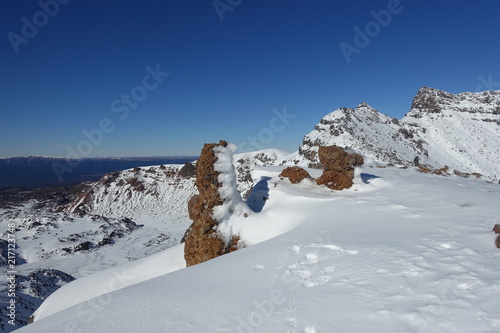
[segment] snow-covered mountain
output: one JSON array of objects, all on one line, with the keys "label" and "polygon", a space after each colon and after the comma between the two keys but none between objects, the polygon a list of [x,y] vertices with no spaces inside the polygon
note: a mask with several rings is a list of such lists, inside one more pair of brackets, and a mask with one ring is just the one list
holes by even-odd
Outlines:
[{"label": "snow-covered mountain", "polygon": [[[159,223],[170,223],[175,222],[191,224],[187,211],[187,204],[189,200],[196,192],[194,173],[194,169],[190,172],[186,166],[178,165],[164,165],[144,168],[135,168],[108,174],[95,183],[77,199],[64,208],[64,212],[71,213],[81,212],[115,218],[127,217],[146,224],[153,220]],[[250,174],[255,167],[272,165],[290,154],[278,149],[267,149],[262,151],[234,154],[234,165],[238,175],[238,190],[244,194],[251,188],[253,184]]]},{"label": "snow-covered mountain", "polygon": [[80,212],[116,218],[126,217],[137,220],[145,219],[163,222],[185,222],[187,215],[187,203],[189,199],[196,190],[194,184],[194,174],[180,175],[181,165],[163,165],[143,168],[139,167],[107,174],[93,184],[74,201],[67,205],[63,210],[68,213],[76,213]]},{"label": "snow-covered mountain", "polygon": [[[233,155],[238,191],[249,200],[259,199],[264,207],[244,219],[231,218],[231,227],[249,247],[186,269],[180,240],[191,222],[188,217],[187,202],[196,192],[193,165],[162,165],[134,168],[107,174],[98,181],[52,192],[0,189],[0,233],[5,234],[7,223],[15,223],[18,259],[18,322],[24,324],[36,308],[35,323],[19,332],[51,332],[55,331],[110,332],[137,331],[226,332],[423,331],[435,332],[452,331],[497,332],[500,327],[495,301],[500,296],[494,262],[500,258],[490,228],[499,222],[497,205],[500,195],[499,185],[452,175],[446,177],[419,173],[413,168],[401,169],[397,166],[427,165],[437,168],[445,165],[462,172],[480,172],[486,180],[499,180],[500,154],[495,145],[500,139],[500,91],[454,94],[423,87],[414,99],[411,111],[401,120],[391,118],[362,103],[355,109],[341,108],[324,117],[304,141],[298,152],[291,154],[275,149]],[[332,144],[346,146],[364,155],[367,162],[356,178],[353,189],[334,192],[306,180],[297,186],[278,176],[285,164],[306,166],[313,177],[320,175],[317,147]],[[1,316],[5,318],[6,288],[0,290]],[[2,322],[0,328],[8,332],[13,328]],[[2,252],[6,250],[7,242],[1,242]]]},{"label": "snow-covered mountain", "polygon": [[498,147],[500,136],[500,91],[487,91],[476,93],[462,93],[456,95],[432,88],[421,88],[413,100],[411,110],[400,120],[386,116],[363,102],[354,109],[348,108],[340,108],[322,118],[310,133],[305,136],[297,154],[284,162],[312,167],[319,167],[317,152],[318,146],[335,144],[344,147],[348,147],[377,162],[404,165],[426,164],[439,168],[446,165],[455,170],[468,173],[480,173],[488,180],[497,182],[500,178],[500,151]]}]

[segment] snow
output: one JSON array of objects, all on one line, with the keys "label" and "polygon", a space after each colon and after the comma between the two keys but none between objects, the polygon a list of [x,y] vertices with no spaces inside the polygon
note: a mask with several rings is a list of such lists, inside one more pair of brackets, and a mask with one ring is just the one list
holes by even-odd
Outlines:
[{"label": "snow", "polygon": [[[351,189],[335,192],[306,180],[296,185],[278,177],[281,167],[258,167],[252,174],[253,180],[267,182],[268,198],[259,212],[251,212],[248,217],[231,215],[226,223],[251,246],[185,269],[181,245],[146,258],[78,279],[64,286],[45,301],[36,314],[37,321],[17,332],[243,332],[500,332],[500,314],[497,307],[500,294],[499,251],[494,245],[493,225],[500,222],[498,211],[500,186],[479,180],[423,174],[411,169],[365,167],[358,170],[356,183]],[[112,284],[119,272],[125,272],[127,279]],[[314,176],[320,171],[307,169]]]},{"label": "snow", "polygon": [[[265,156],[267,160],[274,160],[282,158],[290,154],[290,153],[280,149],[272,148],[268,148],[263,150],[243,153],[234,153],[234,160],[245,159],[250,159],[256,165],[263,166],[268,164],[261,160],[255,157]],[[235,152],[238,150],[234,151]]]},{"label": "snow", "polygon": [[75,305],[82,303],[123,288],[186,267],[183,257],[183,253],[184,249],[183,245],[177,245],[164,251],[136,261],[107,269],[76,280],[75,283],[66,284],[51,295],[37,310],[34,314],[34,319],[38,320]]},{"label": "snow", "polygon": [[[168,164],[163,166],[154,166],[130,169],[119,172],[117,178],[106,183],[96,182],[93,186],[90,197],[90,201],[86,205],[86,210],[93,214],[116,218],[120,218],[125,216],[141,223],[149,223],[157,228],[174,222],[180,224],[190,224],[187,214],[187,203],[196,190],[193,178],[182,178],[175,175],[183,165]],[[74,213],[79,203],[67,209],[68,213]],[[142,191],[137,190],[136,183],[145,187]],[[80,203],[89,198],[82,197]]]},{"label": "snow", "polygon": [[213,217],[222,224],[227,221],[232,215],[239,216],[247,214],[251,211],[243,201],[240,194],[237,190],[237,186],[236,173],[233,164],[233,153],[236,149],[235,144],[228,144],[228,147],[221,146],[217,146],[213,149],[217,160],[214,164],[214,170],[219,172],[218,180],[221,185],[218,190],[220,196],[223,202],[222,205],[214,207]]}]

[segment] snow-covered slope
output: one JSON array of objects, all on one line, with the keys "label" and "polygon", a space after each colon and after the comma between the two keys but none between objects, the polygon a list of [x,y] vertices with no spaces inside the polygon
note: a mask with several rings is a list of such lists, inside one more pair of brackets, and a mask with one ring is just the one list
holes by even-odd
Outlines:
[{"label": "snow-covered slope", "polygon": [[[183,269],[181,246],[156,255],[150,267],[146,259],[71,282],[49,297],[36,314],[37,321],[17,332],[64,332],[70,329],[89,332],[411,332],[498,332],[500,328],[500,314],[498,308],[500,277],[496,264],[500,258],[500,252],[494,245],[493,225],[500,222],[498,215],[499,186],[478,180],[418,173],[413,169],[381,168],[365,168],[352,189],[333,192],[306,180],[296,186],[277,176],[283,167],[263,167],[253,171],[253,180],[267,183],[268,198],[261,212],[231,220],[231,226],[251,246],[195,266]],[[318,176],[319,170],[309,169],[312,176]]]},{"label": "snow-covered slope", "polygon": [[[65,212],[72,213],[80,211],[97,215],[116,218],[127,217],[147,224],[153,222],[164,224],[169,222],[189,224],[192,222],[188,219],[187,204],[190,198],[197,192],[194,175],[184,177],[181,171],[183,165],[164,165],[144,168],[137,168],[120,171],[105,175],[80,197],[65,208]],[[247,153],[235,154],[233,160],[237,171],[238,189],[243,194],[247,192],[253,184],[250,173],[255,167],[273,165],[279,159],[284,158],[288,153],[278,149],[265,149],[265,150]]]},{"label": "snow-covered slope", "polygon": [[233,154],[233,164],[235,168],[237,176],[237,188],[244,198],[248,197],[249,191],[254,184],[251,174],[256,167],[271,166],[277,164],[285,158],[285,157],[290,155],[290,153],[279,149],[271,148],[253,152]]},{"label": "snow-covered slope", "polygon": [[497,146],[500,139],[500,91],[488,91],[477,93],[463,93],[456,95],[430,88],[421,88],[414,99],[411,110],[400,120],[386,116],[364,103],[359,104],[356,109],[340,108],[322,118],[313,131],[306,135],[297,154],[284,162],[306,166],[316,167],[320,164],[316,153],[319,146],[334,144],[352,149],[377,162],[406,165],[425,164],[435,167],[447,165],[451,168],[462,172],[473,173],[481,173],[487,180],[496,181],[500,180],[500,151]]},{"label": "snow-covered slope", "polygon": [[187,223],[187,202],[196,190],[194,183],[195,179],[192,175],[184,177],[178,174],[183,165],[162,165],[143,168],[135,168],[108,174],[103,177],[77,199],[65,208],[66,213],[74,213],[79,211],[109,217],[119,218],[124,216],[136,220],[154,220],[162,223],[171,222]]},{"label": "snow-covered slope", "polygon": [[[1,259],[0,266],[7,272],[7,251],[12,253],[12,249],[7,247],[7,225],[15,224],[16,256],[15,266],[17,287],[16,292],[16,325],[26,324],[28,319],[45,298],[67,282],[102,270],[106,268],[142,258],[164,250],[179,243],[185,228],[166,227],[159,229],[138,224],[127,218],[114,219],[95,215],[73,215],[51,210],[52,205],[56,206],[57,198],[50,199],[50,192],[45,199],[32,199],[19,206],[11,203],[0,208]],[[0,276],[0,315],[5,318],[9,301],[7,289],[7,273]],[[14,327],[1,320],[0,325],[0,332],[10,332]]]}]

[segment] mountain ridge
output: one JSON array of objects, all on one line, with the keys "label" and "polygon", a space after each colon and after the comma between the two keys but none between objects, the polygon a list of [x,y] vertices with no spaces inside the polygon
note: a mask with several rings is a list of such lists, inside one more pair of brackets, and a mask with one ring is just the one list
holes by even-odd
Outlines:
[{"label": "mountain ridge", "polygon": [[349,148],[373,160],[373,162],[405,166],[424,164],[437,168],[447,166],[460,172],[481,173],[487,181],[498,181],[500,176],[500,154],[495,146],[500,136],[500,91],[487,91],[476,93],[467,92],[454,95],[438,89],[422,87],[413,99],[411,110],[400,120],[387,116],[363,102],[355,108],[339,108],[323,117],[310,133],[306,134],[297,153],[281,163],[320,168],[317,152],[319,146],[337,145]]}]

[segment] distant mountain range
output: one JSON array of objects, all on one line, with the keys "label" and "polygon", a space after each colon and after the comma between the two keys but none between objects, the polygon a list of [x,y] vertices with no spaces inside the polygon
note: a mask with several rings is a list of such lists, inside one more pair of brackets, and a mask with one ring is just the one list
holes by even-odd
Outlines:
[{"label": "distant mountain range", "polygon": [[71,159],[48,157],[35,156],[25,157],[0,158],[0,187],[15,187],[30,188],[63,186],[76,184],[87,181],[94,181],[100,179],[104,174],[119,170],[129,169],[134,167],[167,164],[182,164],[186,162],[195,160],[197,157],[192,156],[160,157],[137,157],[115,158],[101,158]]},{"label": "distant mountain range", "polygon": [[363,102],[355,108],[340,108],[323,117],[313,130],[305,136],[298,152],[282,163],[314,167],[321,167],[317,153],[319,146],[336,145],[349,148],[376,162],[397,165],[416,166],[424,164],[437,168],[445,166],[460,172],[481,174],[486,180],[498,182],[500,178],[500,150],[498,146],[500,139],[500,91],[487,91],[475,93],[468,92],[457,94],[452,94],[441,90],[425,87],[419,90],[413,101],[411,110],[400,120],[385,115]]}]

